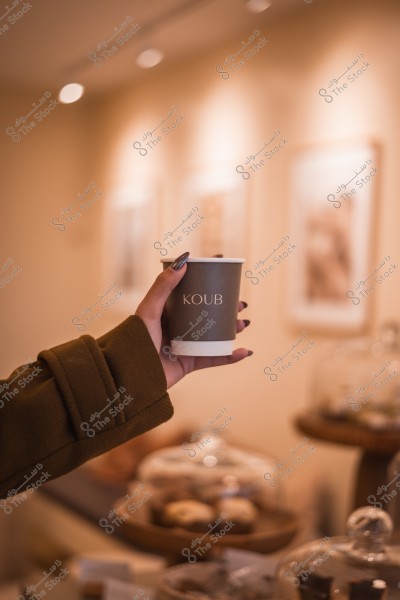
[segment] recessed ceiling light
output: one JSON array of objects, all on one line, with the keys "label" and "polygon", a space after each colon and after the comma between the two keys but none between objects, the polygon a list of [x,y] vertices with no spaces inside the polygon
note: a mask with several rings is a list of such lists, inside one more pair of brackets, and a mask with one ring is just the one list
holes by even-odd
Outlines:
[{"label": "recessed ceiling light", "polygon": [[152,68],[158,64],[162,61],[164,57],[164,53],[160,50],[155,48],[151,48],[145,50],[139,54],[136,60],[136,64],[142,68]]},{"label": "recessed ceiling light", "polygon": [[272,5],[272,1],[270,0],[246,0],[246,7],[250,12],[257,13],[261,13]]},{"label": "recessed ceiling light", "polygon": [[71,83],[66,85],[61,89],[59,93],[58,98],[61,103],[66,103],[66,104],[75,102],[81,98],[84,92],[85,87],[80,84],[76,83]]}]

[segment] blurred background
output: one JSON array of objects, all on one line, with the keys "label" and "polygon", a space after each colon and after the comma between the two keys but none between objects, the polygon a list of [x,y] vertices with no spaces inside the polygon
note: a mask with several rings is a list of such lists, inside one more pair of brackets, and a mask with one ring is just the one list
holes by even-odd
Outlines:
[{"label": "blurred background", "polygon": [[[254,350],[254,356],[233,367],[196,372],[169,390],[175,412],[173,420],[80,470],[79,478],[46,484],[12,514],[0,514],[2,581],[15,580],[32,561],[42,565],[81,552],[118,547],[117,536],[106,536],[90,514],[90,505],[102,497],[92,480],[104,487],[103,515],[128,480],[135,478],[137,462],[149,451],[186,440],[225,406],[232,417],[224,437],[232,443],[276,460],[285,459],[303,436],[312,434],[313,455],[287,478],[283,503],[316,533],[341,534],[354,503],[357,471],[364,442],[323,430],[318,423],[298,421],[327,398],[323,409],[346,422],[343,406],[354,387],[370,380],[388,352],[398,361],[399,274],[393,266],[400,259],[398,183],[400,71],[398,67],[400,6],[396,0],[308,0],[150,0],[38,2],[4,6],[0,42],[3,59],[0,68],[3,171],[1,213],[0,294],[1,378],[42,351],[85,333],[98,337],[130,315],[161,268],[160,257],[175,257],[186,251],[198,256],[220,253],[245,258],[240,295],[249,305],[244,316],[252,321],[236,344]],[[399,414],[391,412],[394,428],[385,430],[393,443],[384,455],[386,461],[395,454]],[[103,307],[111,285],[122,295],[97,313],[89,310],[104,294]],[[83,96],[75,101],[70,88],[62,102],[59,90],[71,82],[84,86]],[[364,420],[375,436],[382,432],[382,410],[379,416],[368,414]],[[284,370],[281,357],[310,343],[315,342]],[[400,389],[394,376],[385,389],[398,402]],[[384,278],[371,289],[369,275],[377,270]]]}]

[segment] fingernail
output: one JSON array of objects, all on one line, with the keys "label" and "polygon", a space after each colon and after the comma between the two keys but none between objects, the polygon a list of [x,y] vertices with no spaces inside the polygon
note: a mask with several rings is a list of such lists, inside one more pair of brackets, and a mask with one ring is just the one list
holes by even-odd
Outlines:
[{"label": "fingernail", "polygon": [[248,307],[248,303],[244,301],[242,301],[242,303],[244,306],[244,308],[247,308]]},{"label": "fingernail", "polygon": [[244,320],[243,321],[243,322],[246,328],[247,327],[248,327],[250,323],[250,320],[246,319]]},{"label": "fingernail", "polygon": [[248,352],[248,357],[254,354],[254,352],[250,350]]},{"label": "fingernail", "polygon": [[174,270],[176,271],[181,269],[187,261],[189,257],[190,252],[186,252],[181,255],[172,263],[170,267]]}]

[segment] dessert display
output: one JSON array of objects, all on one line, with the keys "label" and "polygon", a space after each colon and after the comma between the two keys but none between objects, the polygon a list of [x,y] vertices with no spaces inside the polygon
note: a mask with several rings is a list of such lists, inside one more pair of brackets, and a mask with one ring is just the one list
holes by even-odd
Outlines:
[{"label": "dessert display", "polygon": [[276,461],[233,447],[220,438],[210,433],[206,438],[200,437],[195,446],[197,450],[188,455],[188,444],[168,448],[152,453],[141,462],[138,472],[138,479],[148,492],[148,499],[140,510],[127,512],[126,500],[122,498],[114,509],[120,516],[125,532],[147,549],[166,552],[182,562],[189,554],[203,560],[211,560],[214,548],[217,553],[223,547],[228,546],[261,552],[271,552],[287,544],[297,531],[298,525],[297,517],[284,508],[284,484],[274,487],[268,485],[264,477],[265,472],[272,472]]},{"label": "dessert display", "polygon": [[385,326],[377,338],[355,338],[329,350],[323,360],[319,362],[314,381],[312,413],[331,419],[356,423],[372,429],[400,429],[400,327],[396,322]]},{"label": "dessert display", "polygon": [[143,461],[139,468],[139,478],[153,488],[153,496],[149,503],[153,523],[167,527],[181,527],[194,532],[207,531],[207,526],[222,514],[224,519],[235,521],[234,534],[250,533],[255,529],[258,516],[265,510],[278,511],[281,492],[265,484],[263,476],[274,463],[271,459],[260,457],[232,447],[222,439],[209,435],[206,451],[190,458],[182,447],[169,448],[152,454]]},{"label": "dessert display", "polygon": [[364,507],[355,511],[348,520],[348,536],[327,538],[309,543],[292,551],[281,560],[277,568],[276,596],[281,600],[393,600],[400,598],[400,547],[387,545],[392,533],[392,523],[388,514],[378,508]]},{"label": "dessert display", "polygon": [[225,520],[231,520],[235,522],[235,534],[253,532],[260,512],[255,501],[238,496],[216,500],[211,495],[202,501],[197,500],[187,492],[180,490],[171,491],[156,491],[149,503],[153,522],[164,527],[180,527],[195,532],[207,532],[209,524],[222,514]]}]

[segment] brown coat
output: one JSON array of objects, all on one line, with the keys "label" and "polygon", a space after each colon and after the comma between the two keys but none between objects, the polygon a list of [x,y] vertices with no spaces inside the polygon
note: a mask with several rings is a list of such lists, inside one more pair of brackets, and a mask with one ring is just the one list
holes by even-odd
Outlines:
[{"label": "brown coat", "polygon": [[77,467],[86,461],[155,427],[173,416],[173,408],[168,395],[165,375],[156,349],[144,324],[139,317],[131,316],[118,326],[97,340],[87,335],[42,352],[31,365],[13,372],[8,379],[0,382],[0,497],[22,492],[44,475],[43,480],[60,476]]}]

